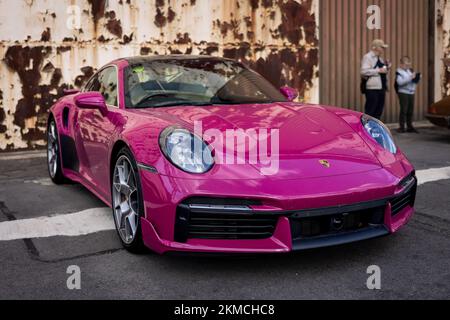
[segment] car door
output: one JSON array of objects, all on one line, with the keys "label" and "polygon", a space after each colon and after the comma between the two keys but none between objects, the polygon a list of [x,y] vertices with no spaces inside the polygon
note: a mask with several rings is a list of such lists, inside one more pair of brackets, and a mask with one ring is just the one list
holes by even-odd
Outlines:
[{"label": "car door", "polygon": [[109,66],[99,71],[88,83],[85,88],[84,92],[95,91],[100,92],[105,99],[108,110],[107,114],[103,114],[98,110],[80,109],[78,119],[78,129],[80,140],[79,146],[82,150],[83,155],[80,160],[84,162],[83,171],[79,173],[93,186],[98,193],[106,199],[109,199],[110,188],[109,185],[109,147],[111,138],[114,134],[115,130],[115,114],[119,112],[118,101],[118,72],[116,66]]}]

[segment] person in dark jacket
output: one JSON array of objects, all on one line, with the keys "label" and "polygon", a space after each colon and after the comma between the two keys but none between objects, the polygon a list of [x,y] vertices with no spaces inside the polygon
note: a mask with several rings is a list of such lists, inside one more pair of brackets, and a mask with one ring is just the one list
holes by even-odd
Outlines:
[{"label": "person in dark jacket", "polygon": [[385,100],[385,95],[388,88],[388,79],[387,75],[390,69],[390,66],[389,62],[384,61],[382,57],[384,50],[389,47],[382,39],[377,39],[372,42],[371,51],[363,57],[361,65],[361,76],[364,82],[363,83],[366,99],[365,109],[365,113],[378,119],[381,118],[384,110]]}]

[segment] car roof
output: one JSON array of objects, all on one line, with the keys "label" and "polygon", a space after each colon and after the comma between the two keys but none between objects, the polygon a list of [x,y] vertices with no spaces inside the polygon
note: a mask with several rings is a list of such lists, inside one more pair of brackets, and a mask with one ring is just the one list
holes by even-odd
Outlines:
[{"label": "car roof", "polygon": [[231,59],[219,57],[204,55],[191,55],[175,54],[173,55],[163,55],[143,56],[139,56],[129,57],[118,59],[110,63],[113,63],[124,60],[128,62],[129,65],[133,65],[152,62],[155,61],[181,60],[200,60],[223,61],[230,61],[237,62]]}]

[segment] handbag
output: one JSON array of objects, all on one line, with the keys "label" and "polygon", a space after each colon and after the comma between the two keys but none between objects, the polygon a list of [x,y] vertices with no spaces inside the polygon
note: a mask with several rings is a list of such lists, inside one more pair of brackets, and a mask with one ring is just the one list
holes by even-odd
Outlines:
[{"label": "handbag", "polygon": [[366,86],[368,81],[369,77],[362,77],[361,80],[360,89],[362,94],[366,94],[367,90]]},{"label": "handbag", "polygon": [[394,88],[396,93],[398,94],[399,92],[400,87],[397,81],[398,76],[400,76],[400,73],[398,72],[396,72],[396,75],[394,83]]}]

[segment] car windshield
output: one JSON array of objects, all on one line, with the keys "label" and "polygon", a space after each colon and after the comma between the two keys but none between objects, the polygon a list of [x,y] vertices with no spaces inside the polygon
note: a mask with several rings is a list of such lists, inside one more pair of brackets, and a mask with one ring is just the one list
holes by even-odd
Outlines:
[{"label": "car windshield", "polygon": [[276,88],[260,75],[237,62],[229,60],[217,59],[198,58],[192,59],[155,60],[131,65],[125,69],[125,96],[127,108],[145,108],[181,105],[241,104],[283,102],[288,101]]}]

